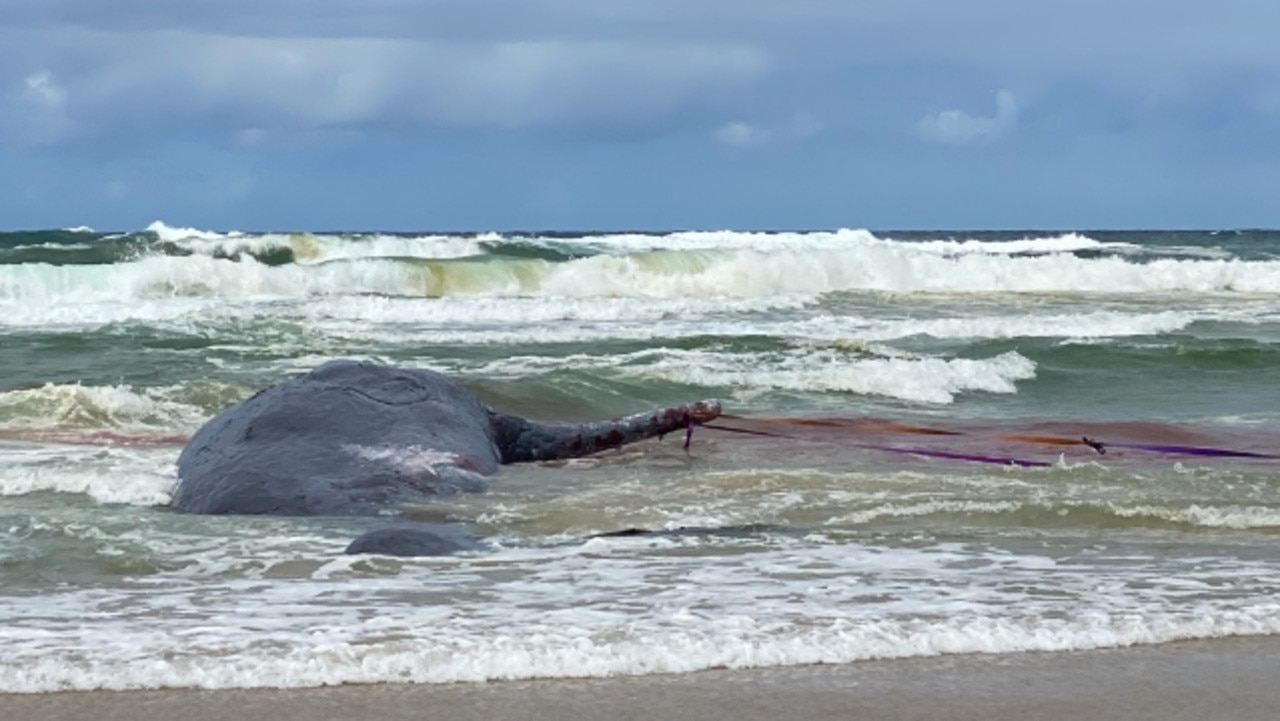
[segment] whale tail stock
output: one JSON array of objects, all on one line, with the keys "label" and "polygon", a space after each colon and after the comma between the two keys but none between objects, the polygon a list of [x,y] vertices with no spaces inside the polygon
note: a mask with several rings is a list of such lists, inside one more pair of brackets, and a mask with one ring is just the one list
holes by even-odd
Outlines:
[{"label": "whale tail stock", "polygon": [[545,424],[489,410],[494,436],[504,464],[582,456],[645,439],[690,429],[695,425],[718,418],[721,413],[721,402],[709,399],[635,414],[618,419],[577,424]]}]

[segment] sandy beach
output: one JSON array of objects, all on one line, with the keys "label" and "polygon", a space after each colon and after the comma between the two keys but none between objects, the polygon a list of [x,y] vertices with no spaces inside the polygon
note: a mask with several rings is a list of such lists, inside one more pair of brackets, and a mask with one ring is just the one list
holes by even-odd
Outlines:
[{"label": "sandy beach", "polygon": [[1248,637],[1087,652],[950,656],[853,664],[604,679],[433,685],[376,685],[287,690],[84,692],[0,696],[0,716],[9,721],[211,721],[217,719],[270,718],[276,721],[347,719],[602,719],[698,719],[702,721],[758,719],[876,719],[1022,721],[1067,719],[1264,721],[1280,714],[1280,638]]}]

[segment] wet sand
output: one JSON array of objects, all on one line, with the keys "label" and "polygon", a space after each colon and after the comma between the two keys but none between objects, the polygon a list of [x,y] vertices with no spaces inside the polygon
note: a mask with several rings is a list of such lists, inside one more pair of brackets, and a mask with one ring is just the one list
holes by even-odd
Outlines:
[{"label": "wet sand", "polygon": [[483,684],[349,686],[292,690],[81,692],[0,696],[0,717],[8,721],[209,721],[217,719],[267,718],[273,721],[323,721],[343,719],[447,719],[454,721],[517,719],[556,721],[563,719],[665,719],[709,721],[764,719],[956,720],[1019,721],[1101,719],[1124,721],[1264,721],[1280,717],[1280,637],[1250,637],[1089,652],[950,656],[850,664],[607,679],[498,682]]}]

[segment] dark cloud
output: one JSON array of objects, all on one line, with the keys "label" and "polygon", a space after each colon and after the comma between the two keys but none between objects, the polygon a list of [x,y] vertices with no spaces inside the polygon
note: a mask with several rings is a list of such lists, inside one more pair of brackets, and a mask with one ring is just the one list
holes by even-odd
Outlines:
[{"label": "dark cloud", "polygon": [[[506,67],[501,59],[544,49],[528,68],[558,73],[547,81],[559,95],[602,93],[598,106],[632,97],[652,98],[652,82],[684,87],[677,64],[686,61],[688,75],[706,80],[715,67],[758,80],[764,58],[789,75],[779,86],[805,82],[817,94],[838,92],[848,75],[912,69],[925,74],[958,67],[989,79],[981,95],[1004,88],[1025,99],[1069,75],[1158,101],[1195,92],[1223,72],[1269,68],[1273,85],[1280,65],[1280,45],[1272,37],[1280,22],[1280,5],[1236,0],[1213,3],[1081,0],[1070,3],[1031,3],[1020,0],[791,0],[447,0],[8,0],[9,30],[1,33],[0,76],[11,87],[36,73],[49,72],[67,87],[95,76],[127,87],[151,79],[157,92],[174,92],[145,64],[171,65],[170,79],[189,71],[195,77],[173,80],[221,105],[229,93],[209,82],[218,69],[186,56],[199,52],[221,59],[228,72],[246,73],[247,104],[256,103],[251,87],[275,78],[317,93],[311,81],[282,67],[289,53],[302,57],[333,84],[360,83],[392,109],[405,94],[423,104],[407,77],[416,72],[423,86],[440,85],[442,93],[455,91],[438,78],[449,73],[462,79],[458,106],[471,104],[468,81],[483,74],[476,92],[497,84],[483,65],[517,78],[525,67]],[[316,103],[350,108],[355,99],[331,88],[318,94]],[[549,111],[494,106],[490,115],[546,116]],[[1247,90],[1269,107],[1276,91],[1265,85]],[[589,66],[599,63],[615,80],[605,80]],[[748,53],[755,57],[753,73],[742,69]],[[933,106],[920,110],[942,114],[955,108]]]},{"label": "dark cloud", "polygon": [[749,83],[769,71],[769,56],[750,46],[651,41],[528,41],[493,43],[420,41],[388,38],[272,38],[220,35],[170,30],[133,34],[78,29],[30,31],[47,36],[42,51],[22,56],[27,68],[7,73],[9,116],[33,118],[56,112],[63,116],[66,133],[166,116],[183,123],[195,117],[226,116],[233,124],[295,128],[353,126],[386,122],[414,122],[426,125],[501,128],[610,121],[625,124],[644,121],[699,103],[723,90]]},{"label": "dark cloud", "polygon": [[[1063,177],[1084,178],[1066,152],[1131,164],[1134,178],[1164,178],[1164,163],[1243,157],[1265,166],[1237,177],[1270,179],[1280,110],[1280,4],[1243,0],[1076,0],[1070,3],[1015,0],[307,0],[0,0],[0,162],[10,167],[40,155],[42,174],[54,173],[56,155],[163,153],[176,146],[203,148],[238,179],[255,157],[274,152],[312,156],[325,146],[350,151],[461,143],[481,154],[505,141],[544,150],[529,157],[555,157],[576,140],[589,155],[610,144],[690,143],[670,158],[678,164],[705,147],[704,163],[762,164],[761,188],[769,187],[770,173],[804,172],[779,160],[784,153],[816,164],[836,179],[870,163],[911,163],[914,170],[881,168],[882,177],[950,173],[977,159],[1070,166]],[[807,199],[836,197],[806,177]],[[918,185],[903,180],[904,198]]]}]

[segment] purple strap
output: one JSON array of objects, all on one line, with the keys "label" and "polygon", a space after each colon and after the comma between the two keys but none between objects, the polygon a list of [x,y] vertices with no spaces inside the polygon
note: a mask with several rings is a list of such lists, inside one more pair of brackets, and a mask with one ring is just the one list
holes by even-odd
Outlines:
[{"label": "purple strap", "polygon": [[[1081,441],[1101,454],[1105,454],[1107,448],[1119,448],[1177,455],[1190,455],[1206,457],[1280,459],[1280,455],[1209,447],[1167,444],[1119,443],[1101,442],[1088,437],[1082,437]],[[1025,467],[1050,467],[1053,463],[1011,457],[964,453],[930,449],[851,443],[855,447],[888,452],[966,461]],[[708,428],[729,432],[794,440],[807,440],[786,434],[729,427],[716,424],[702,424]],[[691,436],[692,430],[691,426],[688,432]]]},{"label": "purple strap", "polygon": [[1280,457],[1276,455],[1271,454],[1206,447],[1160,444],[1111,443],[1106,446],[1172,454],[1194,455],[1209,457],[1238,457],[1275,459]]}]

